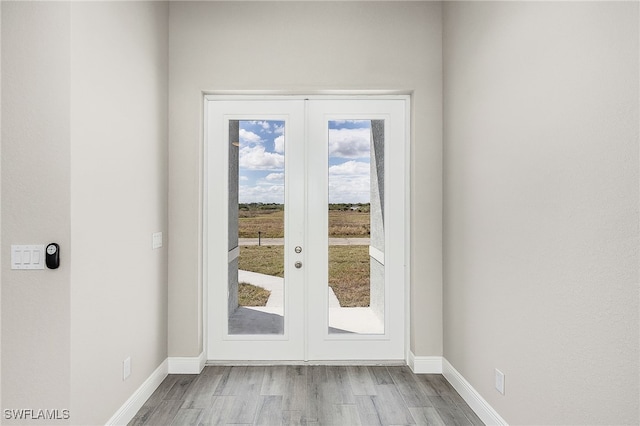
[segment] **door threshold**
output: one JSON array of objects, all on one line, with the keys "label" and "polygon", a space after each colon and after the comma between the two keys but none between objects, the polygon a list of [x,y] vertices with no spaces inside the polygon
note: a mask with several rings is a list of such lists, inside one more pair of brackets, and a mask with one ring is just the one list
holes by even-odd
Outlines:
[{"label": "door threshold", "polygon": [[288,360],[207,360],[204,366],[268,366],[291,365],[328,366],[407,366],[406,362],[403,360],[318,360],[310,361]]}]

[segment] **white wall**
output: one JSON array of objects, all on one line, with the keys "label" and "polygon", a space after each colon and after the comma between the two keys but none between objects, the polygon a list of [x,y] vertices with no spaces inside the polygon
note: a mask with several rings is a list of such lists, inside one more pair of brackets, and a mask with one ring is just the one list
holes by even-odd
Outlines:
[{"label": "white wall", "polygon": [[[168,4],[157,2],[70,2],[2,2],[2,241],[3,245],[2,320],[2,408],[70,409],[72,424],[104,424],[167,357],[167,168]],[[45,243],[56,240],[61,246],[62,267],[54,271],[10,271],[8,259],[10,243]],[[152,250],[152,232],[165,232],[165,249]],[[122,361],[129,355],[132,360],[132,376],[126,381],[122,381]]]},{"label": "white wall", "polygon": [[[167,357],[167,166],[168,4],[159,2],[72,3],[71,158],[71,239],[73,252],[71,330],[71,397],[74,422],[81,424],[104,423]],[[152,232],[164,231],[165,247],[152,251]],[[126,381],[122,381],[122,361],[130,355],[132,363],[132,376]]]},{"label": "white wall", "polygon": [[[69,215],[70,197],[70,153],[69,86],[70,82],[69,3],[2,3],[2,153],[2,308],[2,409],[37,408],[68,409],[70,402],[70,219]],[[10,244],[44,244],[55,241],[60,245],[62,264],[58,270],[16,271],[10,269]]]},{"label": "white wall", "polygon": [[[445,357],[510,424],[639,424],[638,180],[639,66],[638,3],[454,2],[444,5],[444,187]],[[493,387],[494,367],[506,373],[506,394],[502,397]]]},{"label": "white wall", "polygon": [[441,4],[428,2],[177,2],[170,5],[170,138],[169,216],[171,240],[169,258],[169,356],[198,356],[202,350],[202,284],[201,233],[202,107],[203,91],[270,90],[289,92],[312,92],[322,90],[357,90],[378,89],[413,90],[412,169],[412,322],[411,347],[416,355],[442,355],[441,165],[442,155],[441,79],[442,73],[441,30]]}]

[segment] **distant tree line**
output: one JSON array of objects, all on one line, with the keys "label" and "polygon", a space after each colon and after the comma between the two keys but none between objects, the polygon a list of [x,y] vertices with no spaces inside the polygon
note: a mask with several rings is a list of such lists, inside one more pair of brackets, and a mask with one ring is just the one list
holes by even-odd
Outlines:
[{"label": "distant tree line", "polygon": [[334,203],[329,205],[329,211],[347,211],[370,212],[370,203]]},{"label": "distant tree line", "polygon": [[258,210],[265,211],[275,211],[284,209],[284,205],[275,203],[239,203],[239,210],[250,211],[254,211]]},{"label": "distant tree line", "polygon": [[[280,211],[284,209],[284,205],[276,203],[239,203],[239,210],[244,211]],[[370,212],[370,203],[332,203],[328,205],[330,211],[347,211]]]}]

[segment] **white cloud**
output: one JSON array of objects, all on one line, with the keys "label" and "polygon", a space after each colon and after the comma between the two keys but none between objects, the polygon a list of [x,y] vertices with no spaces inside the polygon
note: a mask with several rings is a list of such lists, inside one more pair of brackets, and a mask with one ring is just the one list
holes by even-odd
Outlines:
[{"label": "white cloud", "polygon": [[240,186],[239,191],[239,203],[246,203],[257,202],[268,203],[275,203],[284,204],[284,185],[275,185]]},{"label": "white cloud", "polygon": [[252,170],[282,170],[284,167],[284,156],[277,153],[266,152],[264,147],[260,145],[252,147],[245,147],[240,149],[239,154],[239,164],[241,168]]},{"label": "white cloud", "polygon": [[258,135],[257,134],[250,131],[244,130],[246,129],[241,129],[239,130],[240,142],[243,143],[260,143],[262,142],[262,138]]},{"label": "white cloud", "polygon": [[252,125],[259,125],[261,126],[263,130],[268,131],[270,128],[270,123],[267,121],[249,121],[248,123]]},{"label": "white cloud", "polygon": [[246,176],[239,176],[239,180],[242,181],[247,181],[250,179]]},{"label": "white cloud", "polygon": [[284,153],[285,144],[284,135],[281,135],[274,139],[274,151],[278,153]]},{"label": "white cloud", "polygon": [[274,129],[274,133],[279,134],[284,134],[284,125],[275,125]]},{"label": "white cloud", "polygon": [[329,176],[343,175],[356,176],[356,175],[365,176],[363,175],[369,176],[370,172],[370,164],[368,163],[351,160],[341,164],[329,167]]},{"label": "white cloud", "polygon": [[372,121],[370,120],[330,120],[331,123],[338,124],[353,124],[355,125],[368,124]]},{"label": "white cloud", "polygon": [[284,179],[284,173],[270,173],[264,178],[268,181],[283,181]]},{"label": "white cloud", "polygon": [[329,156],[343,158],[362,158],[370,156],[370,137],[371,133],[370,129],[329,129]]},{"label": "white cloud", "polygon": [[370,201],[370,166],[368,163],[355,161],[351,160],[341,164],[329,167],[329,203],[366,203]]},{"label": "white cloud", "polygon": [[370,202],[370,181],[368,176],[354,176],[341,175],[337,176],[329,177],[329,203],[366,203]]}]

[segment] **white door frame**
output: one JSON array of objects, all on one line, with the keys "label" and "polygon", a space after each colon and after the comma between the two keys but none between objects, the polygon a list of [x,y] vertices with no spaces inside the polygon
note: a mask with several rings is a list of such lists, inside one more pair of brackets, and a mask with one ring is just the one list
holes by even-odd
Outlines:
[{"label": "white door frame", "polygon": [[380,100],[399,99],[404,101],[405,109],[405,139],[403,144],[404,152],[404,186],[403,190],[404,206],[404,295],[404,331],[405,361],[409,362],[410,346],[410,244],[411,231],[410,226],[410,171],[410,112],[411,98],[410,93],[402,92],[387,92],[375,91],[373,92],[347,92],[291,94],[268,92],[255,92],[251,93],[235,92],[212,92],[203,94],[203,134],[202,141],[203,145],[202,204],[202,270],[203,274],[202,303],[202,338],[203,356],[206,361],[209,357],[209,311],[211,291],[207,258],[210,251],[208,245],[208,182],[209,176],[208,163],[209,149],[207,145],[208,135],[207,122],[208,102],[212,100],[254,101],[277,100],[313,100],[317,99],[328,100]]}]

